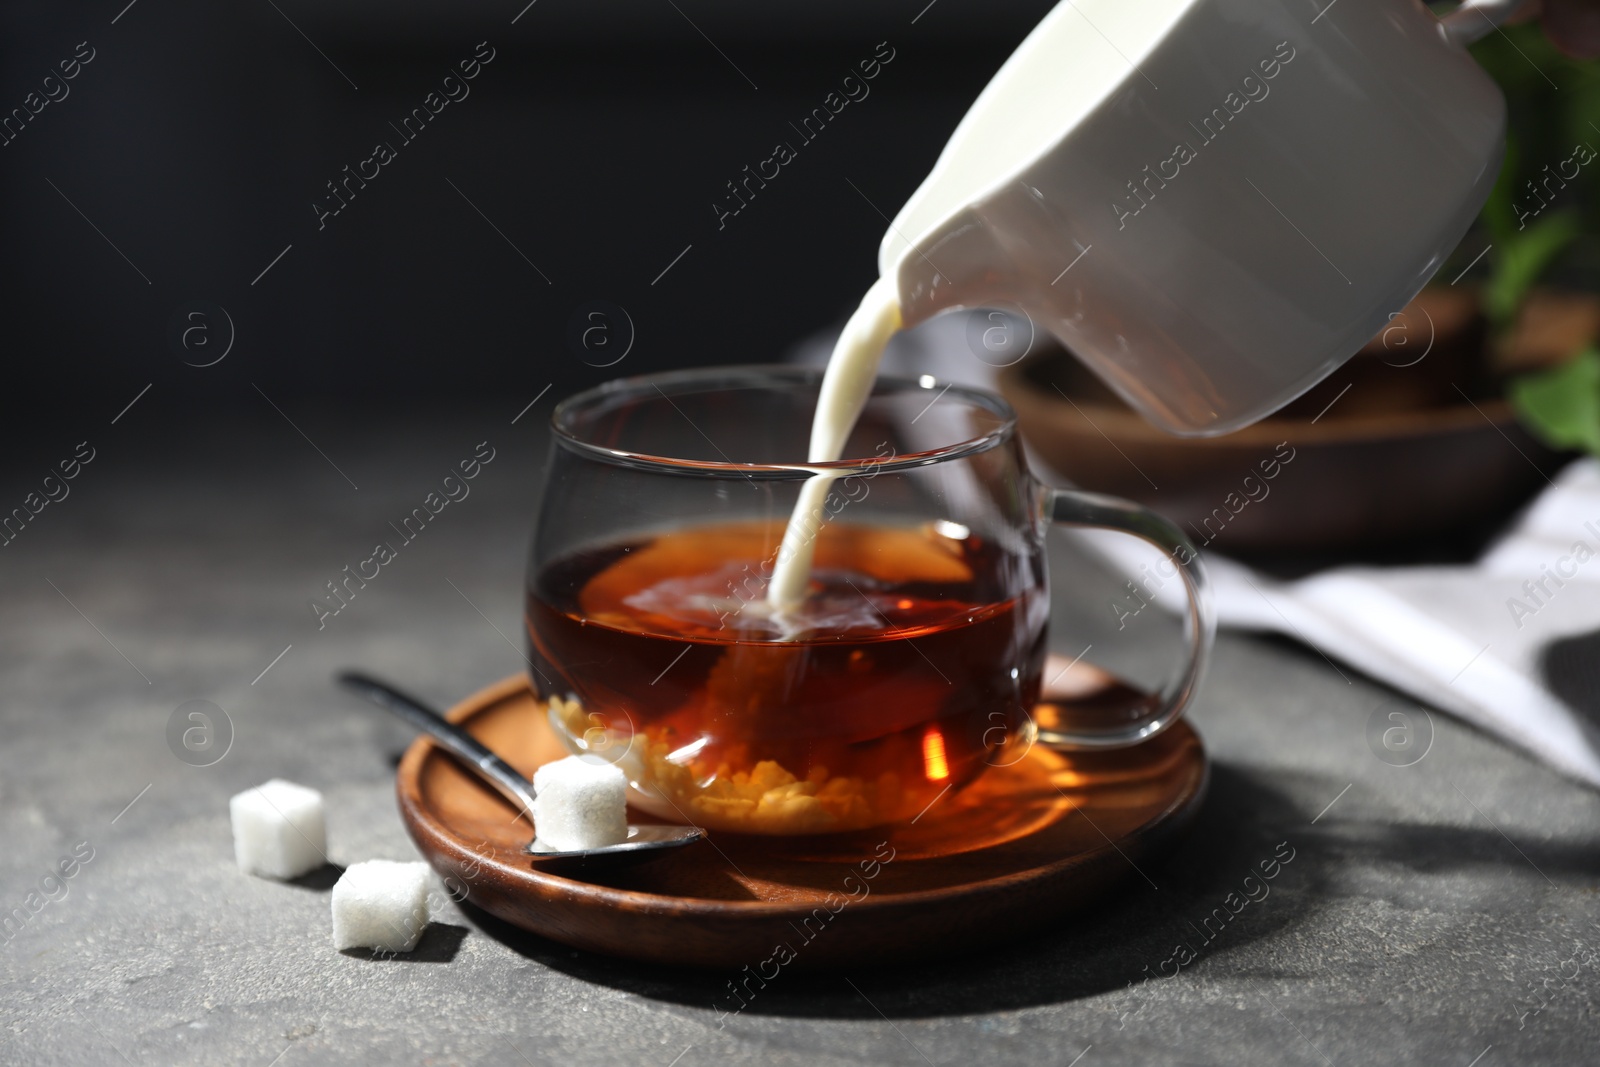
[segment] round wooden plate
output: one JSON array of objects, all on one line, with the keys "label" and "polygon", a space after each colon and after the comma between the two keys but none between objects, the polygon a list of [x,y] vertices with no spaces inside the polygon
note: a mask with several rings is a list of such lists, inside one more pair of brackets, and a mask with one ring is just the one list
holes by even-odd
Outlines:
[{"label": "round wooden plate", "polygon": [[[413,743],[398,766],[397,791],[401,816],[415,843],[454,893],[511,924],[579,949],[657,963],[736,969],[778,966],[813,969],[896,963],[988,946],[1096,902],[1167,848],[1196,811],[1205,789],[1208,765],[1198,734],[1182,722],[1148,743],[1115,753],[1062,755],[1037,746],[1010,766],[992,768],[965,790],[941,797],[913,822],[857,834],[807,838],[754,837],[715,832],[709,840],[638,864],[535,865],[520,850],[532,834],[527,820],[425,738]],[[454,707],[449,716],[530,777],[538,765],[565,755],[525,678],[515,675]],[[631,811],[633,821],[654,821]]]}]

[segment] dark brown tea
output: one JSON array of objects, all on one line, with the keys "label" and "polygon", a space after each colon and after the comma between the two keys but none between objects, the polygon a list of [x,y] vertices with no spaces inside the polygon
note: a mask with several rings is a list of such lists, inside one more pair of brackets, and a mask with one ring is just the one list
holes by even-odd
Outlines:
[{"label": "dark brown tea", "polygon": [[906,529],[829,523],[818,534],[808,596],[795,612],[773,615],[764,591],[783,532],[782,522],[752,522],[685,529],[557,559],[533,575],[526,608],[535,686],[551,701],[552,720],[580,748],[603,752],[624,766],[649,811],[715,828],[758,833],[814,833],[856,829],[915,817],[942,793],[972,781],[999,746],[1022,733],[1038,693],[1047,609],[1037,565],[946,522]]}]

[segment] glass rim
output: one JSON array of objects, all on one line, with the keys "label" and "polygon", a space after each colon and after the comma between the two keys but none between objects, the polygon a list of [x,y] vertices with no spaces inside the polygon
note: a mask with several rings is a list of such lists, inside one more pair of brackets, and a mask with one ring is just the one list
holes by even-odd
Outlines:
[{"label": "glass rim", "polygon": [[913,390],[933,393],[933,400],[953,396],[998,417],[1002,421],[988,432],[930,450],[816,463],[802,462],[784,464],[697,460],[612,448],[584,439],[572,425],[579,416],[609,402],[655,393],[673,403],[673,397],[738,388],[778,389],[820,385],[824,373],[821,368],[784,364],[741,364],[643,374],[613,379],[570,396],[556,406],[550,418],[551,431],[559,445],[608,463],[668,473],[704,472],[708,474],[800,478],[823,472],[842,474],[891,472],[961,459],[990,450],[1013,438],[1018,417],[1009,403],[999,394],[925,375],[919,377],[879,376],[874,382],[872,398],[885,391]]}]

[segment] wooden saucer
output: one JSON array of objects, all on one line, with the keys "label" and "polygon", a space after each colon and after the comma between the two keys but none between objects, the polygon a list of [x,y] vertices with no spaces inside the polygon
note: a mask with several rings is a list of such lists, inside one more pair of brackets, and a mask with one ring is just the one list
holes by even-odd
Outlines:
[{"label": "wooden saucer", "polygon": [[[657,963],[734,969],[781,966],[809,970],[900,962],[985,947],[1097,902],[1169,847],[1200,805],[1209,768],[1198,734],[1182,722],[1134,750],[1065,756],[1038,746],[1010,766],[992,768],[965,790],[937,800],[917,821],[858,834],[807,838],[750,837],[717,832],[709,840],[637,865],[534,866],[521,851],[531,829],[510,805],[424,738],[410,746],[397,770],[399,811],[415,843],[455,894],[511,924],[579,949]],[[530,777],[538,765],[565,755],[525,677],[515,675],[468,698],[448,715]]]}]

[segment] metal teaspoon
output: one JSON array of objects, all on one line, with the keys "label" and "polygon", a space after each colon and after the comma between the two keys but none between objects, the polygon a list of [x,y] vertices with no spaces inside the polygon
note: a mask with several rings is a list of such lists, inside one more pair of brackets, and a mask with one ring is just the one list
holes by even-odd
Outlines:
[{"label": "metal teaspoon", "polygon": [[[474,737],[419,701],[372,677],[354,670],[339,673],[336,681],[422,731],[526,814],[532,823],[535,789],[532,783]],[[707,831],[701,827],[674,825],[645,825],[629,823],[627,841],[586,850],[556,851],[547,847],[535,837],[523,850],[536,860],[581,859],[610,856],[644,859],[640,854],[689,845],[707,836]]]}]

